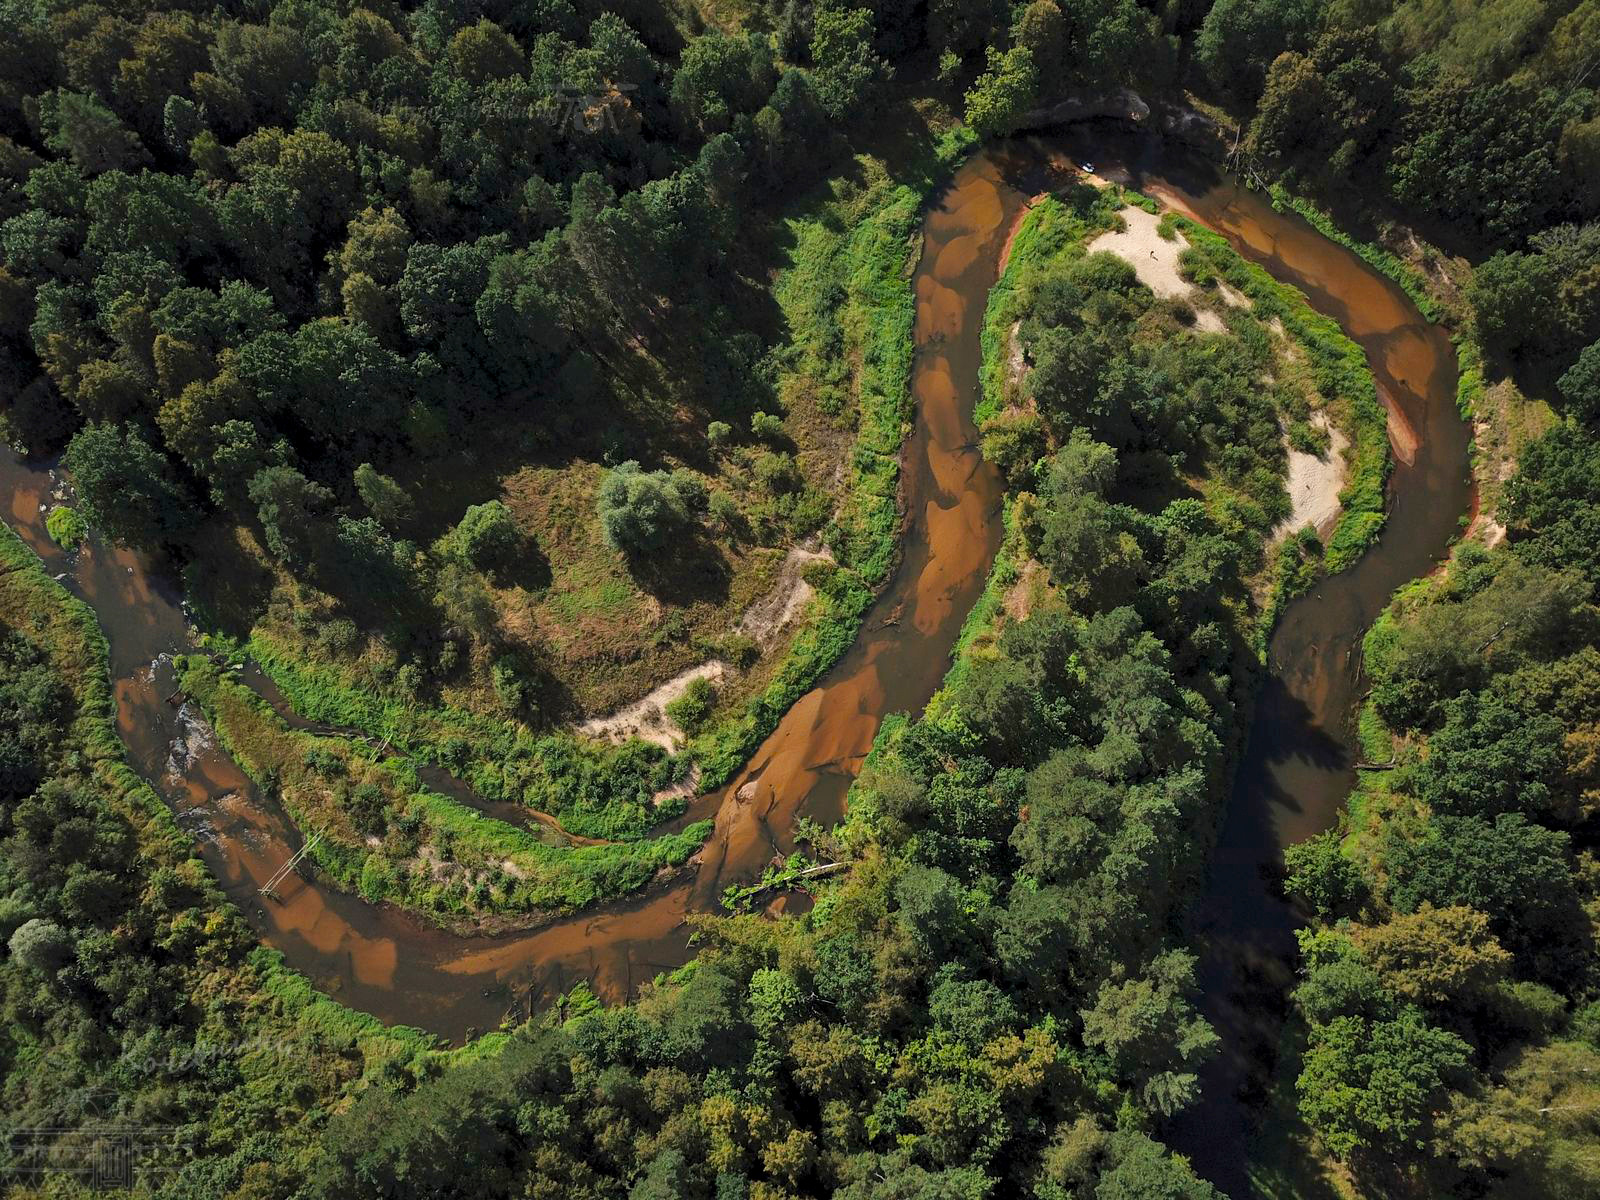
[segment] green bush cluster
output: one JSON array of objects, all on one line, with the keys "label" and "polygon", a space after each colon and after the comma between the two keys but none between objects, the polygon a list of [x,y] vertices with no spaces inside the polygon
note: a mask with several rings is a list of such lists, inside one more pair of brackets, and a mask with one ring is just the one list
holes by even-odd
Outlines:
[{"label": "green bush cluster", "polygon": [[62,505],[51,509],[46,518],[46,528],[51,538],[62,548],[70,552],[77,549],[88,537],[88,527],[82,516],[73,507]]}]

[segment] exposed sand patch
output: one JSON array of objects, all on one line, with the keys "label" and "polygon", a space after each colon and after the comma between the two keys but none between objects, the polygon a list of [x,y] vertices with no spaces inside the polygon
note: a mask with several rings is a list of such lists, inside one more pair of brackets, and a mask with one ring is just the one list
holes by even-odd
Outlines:
[{"label": "exposed sand patch", "polygon": [[683,731],[665,712],[666,705],[679,698],[695,679],[705,679],[714,684],[724,677],[729,665],[718,658],[685,670],[662,684],[638,701],[604,717],[593,718],[578,725],[577,732],[593,738],[621,742],[635,737],[661,746],[673,753],[686,741]]},{"label": "exposed sand patch", "polygon": [[1018,319],[1009,329],[1007,341],[1007,377],[1012,388],[1020,395],[1020,386],[1029,368],[1025,349],[1021,343],[1020,332],[1022,322]]},{"label": "exposed sand patch", "polygon": [[1380,384],[1379,397],[1386,411],[1386,425],[1391,448],[1396,458],[1408,466],[1414,462],[1416,452],[1420,444],[1419,436],[1400,406],[1390,402]]},{"label": "exposed sand patch", "polygon": [[1492,549],[1504,542],[1509,532],[1505,525],[1490,515],[1480,512],[1468,532],[1467,537],[1480,540],[1486,549]]},{"label": "exposed sand patch", "polygon": [[[720,683],[733,668],[722,659],[712,659],[682,671],[635,702],[606,715],[589,719],[575,726],[577,733],[593,738],[621,742],[637,737],[675,753],[687,739],[682,729],[666,714],[666,706],[683,695],[693,680],[704,678],[713,684]],[[757,643],[769,650],[781,632],[798,617],[815,592],[803,576],[804,567],[815,561],[835,562],[830,553],[796,546],[787,553],[774,589],[749,607],[734,628]],[[698,775],[692,772],[689,778],[655,795],[656,804],[673,795],[692,795]]]},{"label": "exposed sand patch", "polygon": [[1160,218],[1140,208],[1129,206],[1119,212],[1126,226],[1122,231],[1107,231],[1090,242],[1087,248],[1090,252],[1109,251],[1132,265],[1141,281],[1160,297],[1187,298],[1194,290],[1193,285],[1183,279],[1178,270],[1178,255],[1189,245],[1180,233],[1170,240],[1160,237],[1158,230]]},{"label": "exposed sand patch", "polygon": [[751,605],[741,617],[736,627],[737,631],[756,640],[766,649],[779,633],[797,618],[814,594],[814,589],[803,577],[804,568],[811,563],[820,561],[832,564],[835,560],[829,552],[794,546],[788,553],[781,567],[778,582],[771,592]]},{"label": "exposed sand patch", "polygon": [[654,793],[651,798],[652,805],[658,807],[667,800],[680,797],[691,798],[697,795],[701,776],[699,764],[693,764],[683,779]]},{"label": "exposed sand patch", "polygon": [[[1180,232],[1169,239],[1161,237],[1158,231],[1161,217],[1130,205],[1119,212],[1125,223],[1124,230],[1104,232],[1088,244],[1089,252],[1107,251],[1123,259],[1133,267],[1139,279],[1158,297],[1191,300],[1198,289],[1179,274],[1178,258],[1188,244]],[[1205,332],[1224,332],[1226,327],[1219,315],[1209,309],[1197,308],[1195,326]],[[1234,292],[1241,302],[1245,297]]]},{"label": "exposed sand patch", "polygon": [[1031,557],[1023,566],[1016,581],[1003,596],[1002,607],[1010,619],[1017,621],[1025,620],[1030,614],[1036,601],[1047,583],[1047,573],[1041,563]]},{"label": "exposed sand patch", "polygon": [[1314,526],[1320,536],[1325,537],[1340,513],[1339,494],[1345,484],[1347,473],[1345,454],[1350,444],[1347,436],[1328,422],[1325,414],[1318,412],[1311,415],[1310,425],[1329,433],[1330,447],[1325,458],[1303,452],[1285,444],[1288,451],[1288,477],[1286,483],[1292,503],[1292,514],[1274,530],[1272,541],[1280,541],[1308,525]]},{"label": "exposed sand patch", "polygon": [[[1219,278],[1216,282],[1216,288],[1223,301],[1231,307],[1240,308],[1251,308],[1253,304],[1247,296]],[[1281,329],[1281,320],[1278,325]]]}]

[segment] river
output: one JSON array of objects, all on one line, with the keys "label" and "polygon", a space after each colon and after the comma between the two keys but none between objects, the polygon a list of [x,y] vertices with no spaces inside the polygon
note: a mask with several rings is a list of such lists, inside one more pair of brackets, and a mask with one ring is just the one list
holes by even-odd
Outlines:
[{"label": "river", "polygon": [[915,286],[917,354],[912,383],[919,418],[901,456],[905,518],[900,565],[850,651],[792,708],[727,789],[695,799],[686,820],[715,816],[715,831],[691,872],[646,892],[525,933],[461,937],[297,875],[280,888],[281,903],[261,899],[255,891],[299,845],[299,835],[273,798],[258,793],[187,707],[174,707],[170,654],[190,644],[179,594],[139,556],[94,542],[72,561],[46,538],[40,504],[58,482],[49,468],[4,455],[0,485],[12,494],[11,523],[97,613],[109,639],[120,729],[135,767],[164,793],[224,887],[263,937],[317,985],[353,1007],[459,1041],[585,981],[614,1001],[690,956],[685,916],[712,909],[725,884],[754,877],[776,850],[789,850],[796,815],[833,820],[885,714],[918,711],[939,684],[962,621],[981,590],[1000,537],[1000,482],[979,454],[971,417],[979,373],[982,314],[1008,231],[1051,164],[1093,157],[1098,174],[1128,182],[1215,229],[1341,324],[1366,352],[1388,411],[1396,458],[1388,526],[1361,563],[1287,607],[1271,642],[1268,669],[1197,925],[1211,948],[1201,963],[1206,1015],[1223,1035],[1225,1052],[1206,1080],[1206,1099],[1174,1132],[1205,1175],[1241,1198],[1250,1105],[1273,1061],[1292,961],[1294,915],[1275,890],[1282,846],[1332,825],[1353,781],[1351,715],[1361,688],[1359,638],[1394,590],[1443,558],[1470,499],[1465,426],[1454,411],[1455,359],[1447,336],[1422,318],[1402,291],[1354,255],[1158,138],[1099,123],[968,160],[926,218]]},{"label": "river", "polygon": [[1247,1176],[1248,1143],[1272,1077],[1294,974],[1296,914],[1280,893],[1283,848],[1333,826],[1353,787],[1359,752],[1353,723],[1366,688],[1360,655],[1362,637],[1396,590],[1444,560],[1473,499],[1467,449],[1471,431],[1456,409],[1457,360],[1446,330],[1427,321],[1400,287],[1291,212],[1276,212],[1265,197],[1157,138],[1098,124],[1076,128],[1055,143],[1059,151],[1096,157],[1096,172],[1129,183],[1224,235],[1241,254],[1302,291],[1315,309],[1335,319],[1365,353],[1386,410],[1395,466],[1388,485],[1388,519],[1378,541],[1353,568],[1321,582],[1284,609],[1269,644],[1266,670],[1195,927],[1205,949],[1199,967],[1203,1013],[1222,1037],[1222,1052],[1202,1076],[1203,1100],[1177,1120],[1169,1139],[1205,1176],[1237,1200],[1253,1195]]},{"label": "river", "polygon": [[[618,1001],[691,955],[685,915],[712,910],[726,885],[756,877],[775,852],[793,850],[790,827],[801,812],[829,824],[841,815],[845,794],[887,712],[918,711],[940,683],[964,618],[984,586],[1000,537],[1001,483],[979,454],[972,418],[981,354],[978,334],[1002,244],[1023,197],[1005,181],[998,156],[977,156],[963,166],[924,223],[921,258],[915,275],[917,355],[911,381],[919,419],[901,455],[904,519],[900,562],[891,584],[873,605],[852,648],[786,715],[727,789],[694,799],[684,821],[715,816],[715,830],[689,876],[526,933],[478,937],[456,935],[296,874],[277,888],[282,902],[262,899],[256,891],[301,843],[298,832],[273,798],[260,793],[218,746],[190,706],[175,707],[171,654],[191,644],[179,593],[140,556],[94,541],[72,562],[44,534],[42,502],[60,484],[50,468],[6,454],[0,462],[0,487],[12,492],[11,522],[54,572],[95,609],[110,643],[120,727],[134,767],[166,796],[231,898],[248,914],[259,934],[319,987],[353,1007],[455,1039],[496,1027],[507,1013],[527,1012],[586,979],[605,1000]],[[430,785],[448,791],[451,781],[435,777]]]}]

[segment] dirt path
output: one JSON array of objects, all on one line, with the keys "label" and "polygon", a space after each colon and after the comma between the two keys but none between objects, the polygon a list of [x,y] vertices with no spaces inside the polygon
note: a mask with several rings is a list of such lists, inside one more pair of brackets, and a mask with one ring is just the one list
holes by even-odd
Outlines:
[{"label": "dirt path", "polygon": [[590,719],[576,726],[577,732],[593,738],[620,741],[636,738],[656,744],[674,753],[685,741],[683,730],[665,713],[666,706],[683,695],[694,680],[705,679],[714,684],[720,682],[729,666],[721,659],[713,659],[685,670],[657,687],[641,699],[609,715]]}]

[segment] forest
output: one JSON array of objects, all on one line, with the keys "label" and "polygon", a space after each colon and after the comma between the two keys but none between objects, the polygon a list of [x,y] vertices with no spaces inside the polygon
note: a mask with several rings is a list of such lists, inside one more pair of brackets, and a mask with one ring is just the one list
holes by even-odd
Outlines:
[{"label": "forest", "polygon": [[[1279,1197],[1599,1197],[1600,607],[1600,0],[1018,0],[474,0],[268,0],[226,5],[0,0],[0,435],[19,452],[64,466],[77,499],[50,512],[49,534],[69,551],[92,537],[147,553],[181,582],[205,650],[177,663],[179,683],[241,767],[321,840],[313,868],[338,888],[454,929],[582,911],[684,867],[711,831],[684,816],[690,792],[721,787],[849,643],[896,566],[902,443],[910,427],[918,228],[960,162],[983,140],[1046,127],[1057,103],[1124,90],[1203,113],[1228,163],[1393,277],[1456,338],[1481,513],[1444,568],[1400,591],[1363,642],[1362,773],[1337,828],[1288,849],[1281,886],[1303,916],[1279,1110],[1304,1163],[1256,1188]],[[1189,298],[1157,297],[1125,260],[1087,246],[1153,200],[1079,185],[1032,205],[984,314],[981,452],[1002,474],[1005,533],[992,575],[928,708],[885,720],[837,827],[801,827],[802,861],[840,863],[803,916],[693,915],[695,957],[611,1005],[580,983],[548,1010],[456,1047],[326,997],[260,942],[159,795],[124,763],[104,635],[8,527],[0,535],[0,1174],[27,1168],[19,1132],[137,1125],[174,1131],[131,1193],[177,1198],[486,1197],[1208,1200],[1221,1194],[1165,1142],[1220,1047],[1200,1008],[1191,909],[1204,884],[1278,611],[1379,536],[1389,460],[1371,376],[1339,328],[1195,223],[1166,216]],[[1287,536],[1286,435],[1312,445],[1318,411],[1353,435],[1344,516],[1328,537]],[[666,708],[669,737],[611,743],[572,732],[702,662],[723,664]],[[422,782],[435,769],[554,823],[565,841],[481,817]],[[738,623],[760,598],[804,586],[803,612],[769,631]],[[230,669],[257,664],[312,730],[290,723]]]}]

